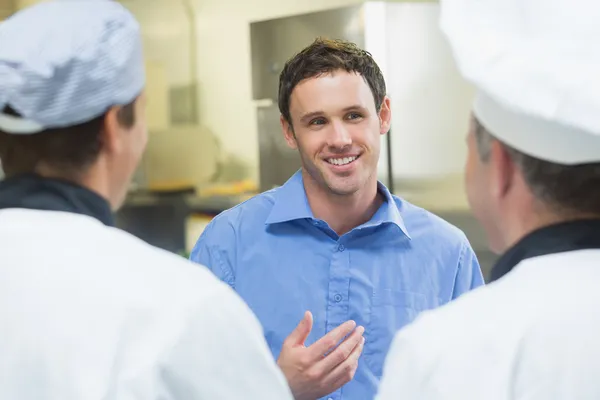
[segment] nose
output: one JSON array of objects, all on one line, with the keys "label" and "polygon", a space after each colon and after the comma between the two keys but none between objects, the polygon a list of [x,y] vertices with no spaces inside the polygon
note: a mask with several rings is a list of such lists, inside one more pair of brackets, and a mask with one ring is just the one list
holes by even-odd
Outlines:
[{"label": "nose", "polygon": [[349,131],[343,122],[339,121],[336,121],[331,124],[332,128],[330,134],[328,138],[328,146],[336,148],[343,148],[352,144],[351,136]]}]

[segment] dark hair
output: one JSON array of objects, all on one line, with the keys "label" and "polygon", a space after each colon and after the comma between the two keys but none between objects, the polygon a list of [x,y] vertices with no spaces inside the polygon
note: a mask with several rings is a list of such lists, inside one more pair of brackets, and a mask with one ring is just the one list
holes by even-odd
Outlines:
[{"label": "dark hair", "polygon": [[280,75],[279,86],[279,96],[278,101],[280,112],[287,122],[291,124],[290,105],[290,98],[293,90],[302,80],[339,70],[357,73],[363,77],[372,91],[375,101],[376,109],[379,110],[386,94],[386,87],[383,74],[369,52],[361,49],[353,43],[345,41],[317,38],[313,43],[287,61]]},{"label": "dark hair", "polygon": [[[74,170],[80,172],[85,170],[96,161],[102,147],[102,131],[106,112],[104,114],[89,121],[69,127],[48,129],[37,134],[11,134],[0,130],[0,158],[5,175],[9,177],[20,174],[34,172],[39,164],[44,163],[70,176]],[[128,129],[135,124],[135,100],[120,109],[117,115],[119,123]],[[18,113],[8,105],[3,111],[4,114],[20,117]]]},{"label": "dark hair", "polygon": [[[569,166],[545,161],[531,157],[505,144],[501,143],[521,172],[527,184],[536,198],[560,214],[595,214],[600,215],[600,163],[593,163]],[[497,139],[474,117],[475,135],[479,156],[484,162],[489,159],[492,141]]]}]

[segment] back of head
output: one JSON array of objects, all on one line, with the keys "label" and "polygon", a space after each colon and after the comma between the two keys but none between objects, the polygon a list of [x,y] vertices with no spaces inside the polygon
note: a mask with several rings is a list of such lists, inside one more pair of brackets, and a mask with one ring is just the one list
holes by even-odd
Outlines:
[{"label": "back of head", "polygon": [[600,34],[600,3],[593,0],[442,0],[441,26],[449,40],[459,67],[466,79],[473,83],[478,91],[473,109],[475,134],[481,159],[487,161],[492,143],[495,139],[500,142],[518,168],[536,200],[558,215],[600,215],[600,98],[600,47],[596,44]]},{"label": "back of head", "polygon": [[476,137],[479,154],[483,162],[488,161],[493,140],[500,140],[513,161],[522,173],[524,179],[535,198],[548,209],[560,217],[567,218],[581,216],[600,216],[600,162],[594,162],[570,165],[558,163],[535,157],[509,146],[494,134],[475,116],[474,121],[474,132]]},{"label": "back of head", "polygon": [[101,135],[106,114],[112,107],[119,106],[119,121],[125,126],[133,126],[135,117],[133,104],[143,91],[145,80],[140,28],[133,16],[119,2],[108,0],[55,0],[41,3],[18,12],[0,24],[0,139],[0,157],[7,177],[36,170],[42,164],[62,172],[66,175],[84,170],[93,163],[104,145]]},{"label": "back of head", "polygon": [[382,72],[370,54],[353,43],[341,40],[336,40],[317,38],[314,42],[287,61],[280,75],[279,86],[279,106],[280,112],[287,122],[291,124],[290,107],[290,98],[293,90],[303,80],[334,72],[338,70],[359,74],[365,79],[373,94],[378,111],[386,94],[386,86]]}]

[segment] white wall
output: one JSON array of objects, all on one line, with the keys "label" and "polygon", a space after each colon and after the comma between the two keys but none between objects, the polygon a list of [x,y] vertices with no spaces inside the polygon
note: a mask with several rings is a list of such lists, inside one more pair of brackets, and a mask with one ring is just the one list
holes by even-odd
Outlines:
[{"label": "white wall", "polygon": [[386,61],[388,93],[392,102],[392,156],[396,180],[403,179],[438,182],[452,176],[462,175],[466,151],[464,138],[468,129],[468,116],[474,96],[474,89],[462,77],[457,68],[449,46],[439,27],[439,3],[407,4],[400,3],[389,6],[386,13],[387,53]]},{"label": "white wall", "polygon": [[190,44],[191,40],[190,31],[190,21],[182,2],[178,0],[122,0],[121,2],[133,13],[140,23],[143,32],[145,59],[151,62],[163,64],[167,72],[170,84],[175,85],[189,84],[191,78],[190,63]]},{"label": "white wall", "polygon": [[[395,14],[387,16],[387,35],[396,38],[385,51],[387,55],[382,67],[386,69],[393,102],[394,118],[394,167],[403,177],[416,178],[439,175],[445,173],[457,174],[461,172],[465,149],[461,139],[467,126],[467,118],[472,92],[459,77],[447,46],[437,28],[437,5],[429,4],[412,11],[406,8],[396,9]],[[249,22],[355,4],[361,2],[356,0],[252,0],[184,0],[192,3],[196,16],[197,77],[199,85],[199,109],[200,123],[219,138],[227,152],[233,153],[250,164],[252,177],[258,180],[258,139],[255,109],[252,100]],[[192,82],[190,26],[182,0],[122,0],[134,13],[141,23],[144,31],[146,59],[165,69],[154,71],[152,88],[156,95],[149,98],[152,118],[158,124],[167,116],[158,117],[160,110],[166,113],[167,85],[185,85]],[[18,0],[20,7],[40,0]],[[202,158],[202,150],[198,149],[198,156]]]}]

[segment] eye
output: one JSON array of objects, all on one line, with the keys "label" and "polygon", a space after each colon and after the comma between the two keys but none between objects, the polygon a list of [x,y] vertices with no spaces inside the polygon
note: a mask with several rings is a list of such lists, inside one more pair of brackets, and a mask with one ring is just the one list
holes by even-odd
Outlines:
[{"label": "eye", "polygon": [[310,125],[324,125],[326,122],[324,118],[316,118],[310,122]]},{"label": "eye", "polygon": [[353,113],[349,113],[347,117],[350,120],[356,120],[362,118],[362,115],[356,112],[351,112]]}]

